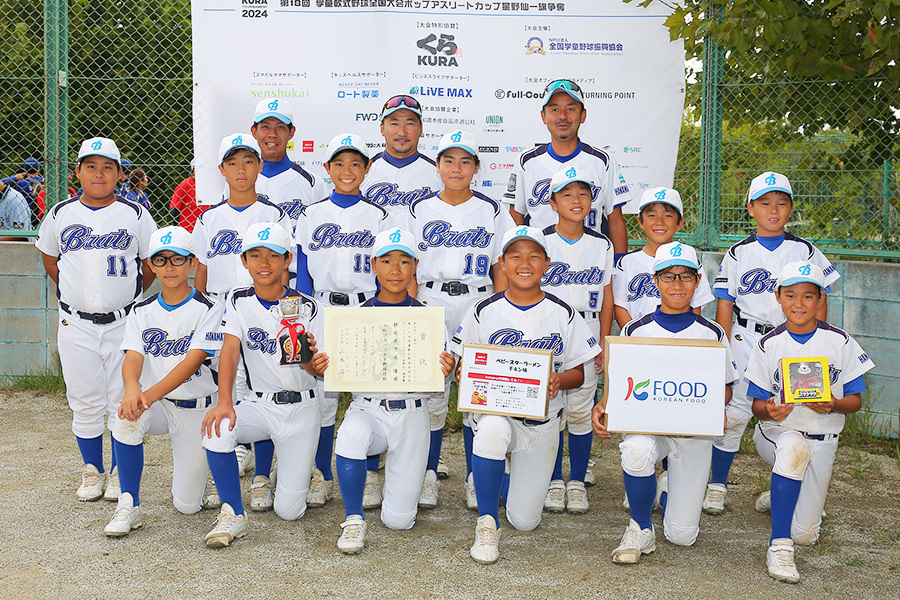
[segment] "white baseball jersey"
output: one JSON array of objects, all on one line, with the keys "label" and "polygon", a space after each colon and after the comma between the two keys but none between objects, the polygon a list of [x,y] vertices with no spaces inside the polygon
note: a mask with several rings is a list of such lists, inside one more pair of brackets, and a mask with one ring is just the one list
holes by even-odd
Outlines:
[{"label": "white baseball jersey", "polygon": [[[502,291],[479,302],[467,314],[451,339],[450,350],[458,356],[462,356],[462,345],[467,344],[488,344],[552,350],[554,371],[560,373],[582,364],[600,354],[599,344],[582,317],[573,308],[552,294],[546,293],[541,301],[527,308],[521,308],[509,302]],[[561,393],[550,401],[549,414],[554,416],[565,405]]]},{"label": "white baseball jersey", "polygon": [[401,226],[412,232],[416,239],[416,250],[419,261],[417,268],[417,281],[421,284],[430,281],[437,282],[458,281],[470,286],[478,287],[491,286],[491,268],[498,260],[501,250],[500,242],[503,234],[515,224],[508,212],[501,204],[478,192],[473,192],[472,198],[456,206],[443,201],[438,193],[414,202],[409,207],[409,223]]},{"label": "white baseball jersey", "polygon": [[821,267],[824,273],[826,286],[831,286],[840,276],[828,259],[812,243],[786,232],[783,242],[775,250],[768,250],[758,240],[755,234],[732,246],[724,256],[714,286],[716,296],[735,302],[734,312],[736,316],[761,324],[778,325],[786,320],[782,310],[775,297],[778,275],[785,264],[795,261],[808,261]]},{"label": "white baseball jersey", "polygon": [[541,288],[563,300],[573,308],[581,312],[595,312],[601,310],[603,299],[603,288],[611,283],[614,254],[612,244],[606,236],[585,227],[583,236],[571,244],[557,233],[553,225],[542,230],[547,242],[550,263],[541,280]]},{"label": "white baseball jersey", "polygon": [[364,293],[370,295],[376,291],[376,282],[371,267],[371,250],[376,234],[384,229],[387,214],[384,209],[362,199],[346,208],[341,207],[329,198],[303,208],[295,230],[295,242],[307,258],[307,267],[316,292]]},{"label": "white baseball jersey", "polygon": [[[384,209],[388,213],[391,226],[401,226],[399,222],[405,219],[407,207],[416,201],[443,189],[442,181],[437,173],[435,161],[419,153],[405,159],[398,159],[383,151],[373,157],[370,168],[361,187],[363,197],[370,202]],[[395,218],[400,220],[395,223]]]},{"label": "white baseball jersey", "polygon": [[115,201],[105,207],[93,209],[83,204],[76,196],[54,206],[43,221],[36,246],[42,253],[59,258],[58,298],[76,311],[95,313],[105,313],[123,309],[142,294],[141,260],[148,257],[149,239],[156,226],[150,214],[141,206],[117,196]]},{"label": "white baseball jersey", "polygon": [[[253,287],[235,289],[227,300],[221,330],[222,334],[230,334],[241,339],[241,350],[248,386],[251,392],[272,393],[282,391],[305,391],[315,389],[315,378],[298,364],[280,365],[280,349],[278,339],[284,328],[277,303],[268,309],[256,295]],[[323,321],[319,305],[315,300],[293,289],[288,289],[285,296],[299,296],[301,300],[299,323],[318,340],[323,340]]]},{"label": "white baseball jersey", "polygon": [[[778,403],[782,396],[782,379],[781,358],[818,357],[824,356],[828,358],[831,393],[835,398],[842,398],[848,393],[858,393],[858,391],[845,392],[844,386],[876,366],[854,339],[841,329],[820,321],[813,335],[803,344],[794,339],[784,324],[762,337],[752,351],[744,378],[763,390],[770,391]],[[779,426],[812,434],[838,433],[844,428],[845,415],[836,413],[820,414],[798,403]]]},{"label": "white baseball jersey", "polygon": [[280,207],[290,218],[292,225],[295,224],[303,207],[327,197],[329,191],[323,181],[312,174],[296,163],[292,163],[290,168],[270,177],[265,175],[268,164],[266,163],[262,172],[258,178],[255,186],[258,193],[267,197],[269,201]]},{"label": "white baseball jersey", "polygon": [[[646,253],[641,248],[621,256],[615,266],[612,282],[615,304],[626,309],[633,320],[637,319],[656,310],[660,303],[660,294],[653,280],[654,268],[654,257]],[[708,279],[703,276],[698,284],[691,302],[691,308],[702,307],[715,300]]]},{"label": "white baseball jersey", "polygon": [[252,278],[241,262],[242,238],[249,226],[255,223],[269,221],[279,223],[290,236],[293,232],[290,220],[285,212],[263,196],[259,196],[257,201],[246,207],[235,208],[224,201],[208,209],[198,217],[193,234],[194,250],[199,261],[207,267],[207,278],[206,291],[218,295],[225,294],[233,288],[252,284]]},{"label": "white baseball jersey", "polygon": [[[189,350],[203,350],[214,355],[221,350],[223,335],[219,330],[224,307],[218,302],[193,289],[188,299],[176,306],[167,305],[158,293],[136,304],[126,321],[125,333],[121,348],[123,352],[131,350],[145,356],[140,378],[141,388],[145,390],[159,382],[184,360]],[[188,400],[210,396],[217,392],[217,378],[212,360],[207,359],[197,371],[165,397],[174,399]]]},{"label": "white baseball jersey", "polygon": [[14,187],[10,185],[6,185],[0,195],[0,230],[22,230],[31,229],[31,212],[26,198]]},{"label": "white baseball jersey", "polygon": [[550,181],[553,175],[565,167],[572,166],[588,175],[594,184],[592,209],[585,220],[585,226],[600,232],[607,216],[616,208],[625,204],[631,200],[631,194],[614,156],[610,153],[581,142],[574,156],[563,162],[553,152],[550,144],[544,144],[523,153],[517,161],[510,177],[504,201],[512,205],[515,210],[526,217],[526,224],[543,229],[558,222],[557,216],[550,206]]}]

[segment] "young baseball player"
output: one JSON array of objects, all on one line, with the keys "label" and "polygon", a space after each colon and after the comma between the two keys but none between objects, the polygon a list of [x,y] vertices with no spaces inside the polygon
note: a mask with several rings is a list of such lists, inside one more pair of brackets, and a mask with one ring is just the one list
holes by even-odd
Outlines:
[{"label": "young baseball player", "polygon": [[[225,302],[227,293],[235,287],[248,285],[252,282],[241,258],[243,234],[251,224],[266,221],[276,222],[290,235],[293,229],[289,218],[284,211],[256,190],[256,182],[262,170],[261,151],[254,137],[247,133],[236,133],[223,138],[219,146],[220,170],[225,179],[228,190],[227,199],[209,208],[198,217],[193,234],[194,244],[200,264],[194,280],[197,290]],[[251,508],[255,510],[267,510],[271,508],[271,474],[274,446],[265,439],[255,444],[255,471],[251,489]],[[235,402],[242,401],[247,390],[245,370],[241,369],[236,378]],[[245,472],[250,459],[249,448],[241,445],[238,450],[239,466],[241,473]],[[207,505],[215,508],[220,501],[212,492]],[[288,268],[283,277],[285,285],[289,282]]]},{"label": "young baseball player", "polygon": [[[343,531],[337,545],[341,553],[352,554],[360,552],[364,546],[367,527],[363,511],[364,488],[367,477],[367,457],[386,452],[384,496],[381,506],[381,520],[390,529],[410,529],[414,524],[424,477],[429,439],[428,392],[377,394],[356,393],[338,432],[336,446],[336,467],[345,509],[345,520],[341,526]],[[415,239],[410,232],[396,228],[377,233],[373,247],[372,269],[381,285],[378,294],[361,305],[365,307],[397,306],[412,307],[423,305],[409,295],[408,289],[415,276],[416,262]],[[455,361],[451,354],[441,353],[441,367],[445,377],[452,371]]]},{"label": "young baseball player", "polygon": [[614,157],[611,153],[584,143],[578,137],[579,128],[587,116],[582,90],[576,82],[558,78],[545,87],[541,117],[551,136],[551,142],[524,152],[516,162],[504,198],[510,205],[510,213],[517,224],[525,223],[542,229],[556,223],[557,219],[549,205],[549,182],[553,175],[563,168],[574,166],[588,175],[594,183],[594,201],[585,221],[588,227],[606,235],[612,240],[616,253],[626,253],[628,244],[626,226],[621,207],[631,200],[629,189]]},{"label": "young baseball player", "polygon": [[[607,237],[585,226],[585,219],[591,210],[593,185],[586,173],[572,166],[555,173],[550,184],[550,206],[558,214],[558,223],[543,230],[552,260],[541,281],[542,289],[561,299],[581,314],[602,349],[603,337],[610,333],[613,316],[613,298],[611,280],[614,254],[611,242]],[[585,513],[589,507],[584,481],[588,466],[592,442],[591,413],[595,400],[601,355],[584,364],[584,381],[581,386],[564,392],[565,416],[560,422],[559,444],[552,478],[545,498],[544,509],[551,512]],[[563,431],[567,423],[569,431],[570,480],[567,484],[562,477]]]},{"label": "young baseball player", "polygon": [[[785,232],[785,227],[791,216],[793,205],[793,193],[788,177],[774,172],[764,172],[751,181],[748,197],[748,212],[756,222],[757,232],[732,246],[724,256],[714,286],[717,303],[716,320],[729,334],[740,374],[746,369],[750,353],[761,337],[786,320],[777,302],[775,295],[777,275],[787,263],[800,260],[813,262],[823,269],[827,293],[840,276],[822,252],[806,240]],[[733,399],[728,408],[728,423],[724,436],[714,440],[711,477],[704,503],[704,512],[715,515],[724,512],[728,473],[739,446],[742,435],[751,416],[751,401],[747,395],[747,381],[743,379],[735,386]],[[825,320],[827,314],[826,297],[818,306],[818,319]]]},{"label": "young baseball player", "polygon": [[[442,182],[441,192],[411,203],[409,229],[415,234],[420,262],[417,268],[417,299],[425,305],[445,307],[445,321],[448,331],[455,331],[468,311],[480,300],[507,287],[506,278],[499,268],[500,236],[515,225],[508,213],[500,204],[471,188],[471,183],[479,168],[478,147],[474,134],[457,130],[444,135],[440,140],[437,161],[437,170]],[[419,507],[432,508],[437,505],[439,487],[437,473],[450,392],[449,377],[444,393],[433,396],[428,403],[431,420],[431,440],[427,470]],[[476,508],[475,490],[471,475],[472,420],[466,415],[463,428],[467,471],[465,485],[467,504],[472,509]]]},{"label": "young baseball player", "polygon": [[[673,544],[687,546],[694,544],[699,533],[699,524],[707,474],[711,460],[712,438],[637,434],[624,434],[619,446],[625,487],[629,502],[631,519],[619,545],[612,551],[612,561],[618,563],[637,563],[642,555],[655,551],[655,530],[650,519],[657,496],[662,507],[665,538]],[[726,405],[731,397],[731,384],[739,378],[725,332],[720,326],[693,311],[691,301],[702,277],[700,264],[694,249],[677,241],[659,246],[654,261],[654,282],[660,294],[660,304],[655,311],[628,323],[622,330],[622,335],[638,337],[703,339],[717,341],[726,347],[725,363],[710,368],[724,369],[726,382],[724,393]],[[593,410],[593,427],[600,437],[609,439],[610,435],[601,422],[605,409],[599,403]],[[657,483],[654,464],[668,458],[668,473]]]},{"label": "young baseball player", "polygon": [[[375,295],[376,283],[371,270],[371,250],[376,234],[385,227],[386,211],[364,199],[359,190],[370,165],[366,143],[358,135],[346,133],[335,136],[329,143],[326,154],[325,168],[334,183],[334,189],[328,198],[303,208],[295,229],[295,241],[298,253],[297,289],[308,294],[314,294],[322,306],[357,306]],[[307,502],[310,507],[322,507],[332,497],[334,485],[331,465],[338,398],[338,392],[325,392],[320,385],[319,392],[322,411],[321,430],[314,471]]]},{"label": "young baseball player", "polygon": [[547,420],[542,421],[494,415],[475,415],[472,464],[479,516],[470,555],[478,563],[494,563],[499,557],[499,502],[504,479],[507,453],[511,453],[508,495],[505,501],[507,520],[518,530],[531,531],[540,523],[544,501],[553,470],[559,439],[559,424],[564,402],[558,391],[578,388],[584,381],[583,364],[600,354],[598,343],[580,314],[563,301],[541,290],[541,277],[550,264],[545,236],[534,227],[516,226],[502,236],[500,265],[509,282],[508,288],[477,303],[466,315],[451,341],[452,352],[461,357],[464,344],[475,343],[535,348],[553,350],[553,367],[548,386],[551,399]]},{"label": "young baseball player", "polygon": [[[315,380],[327,366],[327,356],[316,351],[316,340],[322,340],[322,320],[319,304],[313,299],[284,285],[282,278],[285,266],[290,263],[292,240],[279,222],[263,222],[251,225],[244,234],[241,260],[253,279],[253,286],[235,289],[227,298],[224,319],[221,328],[224,338],[220,361],[218,405],[207,413],[202,424],[203,444],[222,503],[216,525],[205,538],[207,547],[221,547],[246,534],[247,520],[242,503],[235,444],[271,439],[280,456],[285,457],[280,467],[274,494],[274,510],[283,520],[296,520],[304,514],[308,489],[319,432],[320,412]],[[232,387],[240,355],[247,371],[249,392],[240,404],[233,405]],[[305,335],[313,358],[302,364],[293,356]],[[289,321],[280,300],[289,297],[298,308],[296,323]]]},{"label": "young baseball player", "polygon": [[59,304],[58,350],[66,386],[68,403],[73,412],[72,426],[84,463],[81,485],[76,493],[79,500],[92,501],[104,496],[117,502],[119,491],[115,454],[113,450],[108,484],[103,463],[102,439],[105,415],[113,416],[123,395],[122,366],[124,355],[120,352],[125,326],[125,316],[155,278],[147,262],[150,236],[157,229],[152,218],[144,208],[116,195],[116,185],[121,167],[119,150],[113,140],[98,137],[85,140],[79,150],[76,172],[84,193],[54,205],[41,225],[36,247],[41,251],[44,269],[56,284]]},{"label": "young baseball player", "polygon": [[[754,415],[760,420],[754,431],[754,441],[760,455],[772,468],[770,492],[764,493],[756,502],[757,511],[771,510],[772,533],[767,554],[768,575],[778,580],[796,584],[800,578],[794,560],[794,544],[811,545],[818,540],[822,514],[831,477],[839,435],[844,426],[845,416],[861,409],[861,395],[866,389],[864,374],[874,367],[873,362],[854,339],[845,332],[816,318],[825,299],[826,277],[820,266],[811,261],[797,261],[786,264],[778,276],[776,295],[786,321],[761,338],[752,350],[745,375]],[[784,404],[782,358],[827,357],[831,396],[830,401],[795,404]]]},{"label": "young baseball player", "polygon": [[153,233],[149,244],[150,266],[162,285],[162,291],[136,304],[126,322],[124,339],[121,347],[125,355],[122,373],[125,390],[112,431],[122,490],[114,515],[103,531],[109,537],[121,537],[142,525],[139,489],[144,461],[144,436],[169,434],[173,453],[173,502],[179,512],[192,515],[202,508],[208,471],[206,457],[201,444],[200,426],[207,408],[215,402],[217,387],[212,359],[221,348],[222,334],[218,332],[224,306],[191,288],[187,278],[198,263],[192,252],[191,233],[180,227],[166,227]]}]

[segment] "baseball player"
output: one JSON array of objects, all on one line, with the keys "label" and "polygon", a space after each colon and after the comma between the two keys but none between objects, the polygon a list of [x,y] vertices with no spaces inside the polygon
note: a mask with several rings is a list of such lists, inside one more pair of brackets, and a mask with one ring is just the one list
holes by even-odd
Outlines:
[{"label": "baseball player", "polygon": [[[610,333],[613,316],[613,299],[611,281],[614,254],[611,242],[607,237],[585,226],[585,219],[591,209],[593,185],[587,174],[572,166],[555,173],[550,184],[550,206],[558,214],[558,223],[543,230],[551,260],[541,282],[542,289],[561,299],[581,314],[601,349],[604,337]],[[591,414],[596,394],[601,355],[583,364],[584,380],[581,386],[564,392],[565,416],[560,422],[559,444],[553,473],[544,504],[544,509],[553,512],[585,513],[589,506],[584,480],[588,467],[592,442]],[[567,484],[562,477],[563,431],[567,423],[569,431],[570,480]]]},{"label": "baseball player", "polygon": [[153,232],[149,244],[150,266],[162,285],[162,291],[136,304],[126,321],[124,339],[121,347],[125,355],[122,373],[125,390],[112,431],[122,489],[114,515],[103,531],[109,537],[122,537],[143,525],[139,491],[144,459],[143,436],[169,434],[173,455],[173,475],[172,492],[174,505],[179,512],[192,515],[202,509],[208,470],[206,457],[201,445],[200,426],[207,408],[215,402],[217,387],[213,359],[221,347],[222,334],[218,331],[224,306],[191,288],[187,278],[198,263],[192,252],[191,233],[180,227],[167,227]]},{"label": "baseball player", "polygon": [[[338,432],[336,446],[336,467],[345,509],[345,520],[341,526],[343,531],[337,545],[341,552],[351,554],[360,552],[364,546],[367,528],[363,511],[364,488],[367,475],[367,456],[386,452],[384,498],[381,507],[381,520],[389,529],[408,529],[413,526],[424,478],[429,437],[428,393],[419,392],[385,394],[355,393]],[[415,239],[410,232],[395,228],[377,233],[372,250],[372,269],[381,285],[378,294],[361,305],[365,307],[398,306],[411,307],[423,305],[408,294],[408,289],[415,276],[416,264]],[[445,378],[452,371],[455,361],[451,354],[443,352],[440,359]]]},{"label": "baseball player", "polygon": [[[623,434],[620,448],[624,482],[630,505],[631,519],[619,545],[611,554],[612,561],[618,563],[637,563],[642,555],[655,551],[655,530],[651,521],[654,500],[658,494],[662,507],[665,538],[675,545],[689,546],[695,542],[698,534],[706,477],[711,459],[712,439],[707,437]],[[622,335],[638,337],[702,339],[717,341],[726,347],[726,358],[723,364],[711,368],[724,369],[726,385],[724,391],[726,404],[731,396],[731,384],[739,378],[724,330],[719,325],[692,311],[691,299],[702,277],[696,253],[692,247],[673,241],[658,248],[654,261],[654,280],[660,295],[660,306],[653,312],[630,322],[622,330]],[[601,421],[605,408],[599,403],[593,410],[594,429],[601,438],[610,438]],[[657,484],[654,464],[668,457],[668,474]]]},{"label": "baseball player", "polygon": [[[31,213],[25,196],[15,187],[0,180],[0,230],[31,230]],[[16,237],[0,236],[0,241],[26,241],[28,237]]]},{"label": "baseball player", "polygon": [[[277,222],[290,236],[292,229],[289,217],[282,209],[256,191],[255,184],[263,166],[260,156],[261,152],[256,140],[249,133],[235,133],[223,138],[219,146],[220,170],[230,191],[227,199],[209,208],[198,217],[193,234],[194,246],[200,263],[195,279],[196,288],[202,293],[207,293],[225,303],[226,294],[234,287],[250,285],[250,275],[244,267],[241,256],[243,234],[251,224],[264,221]],[[261,439],[255,446],[255,470],[251,493],[251,508],[255,510],[267,510],[272,507],[271,474],[274,445]],[[241,369],[236,378],[235,401],[242,401],[247,390],[245,369]],[[239,464],[242,473],[249,461],[249,449],[241,445],[239,449]],[[218,498],[211,492],[208,503],[212,508],[218,505]],[[288,283],[289,277],[287,268],[283,276],[284,284]]]},{"label": "baseball player", "polygon": [[[370,164],[366,143],[358,135],[345,133],[335,136],[329,143],[326,154],[325,168],[334,183],[334,190],[328,198],[303,208],[295,229],[295,238],[298,254],[298,289],[308,294],[314,294],[322,306],[356,306],[375,295],[376,283],[371,270],[371,250],[376,234],[385,227],[386,211],[364,199],[359,190]],[[332,497],[334,485],[331,466],[338,392],[325,392],[321,385],[319,389],[322,412],[321,432],[307,504],[311,507],[322,507]]]},{"label": "baseball player", "polygon": [[370,202],[386,210],[389,216],[389,224],[404,226],[407,208],[414,202],[434,193],[443,186],[435,170],[435,162],[418,151],[418,145],[422,132],[422,107],[414,97],[407,95],[396,95],[387,100],[382,108],[380,130],[385,140],[385,150],[372,157],[370,168],[361,187],[363,197]]},{"label": "baseball player", "polygon": [[[793,206],[793,193],[788,177],[770,171],[760,174],[751,181],[748,197],[748,213],[756,220],[757,232],[732,246],[724,256],[714,284],[714,294],[717,299],[716,320],[729,334],[740,374],[746,369],[751,351],[761,337],[786,320],[777,302],[775,295],[777,275],[787,263],[800,260],[810,261],[823,269],[827,293],[840,276],[822,252],[806,240],[785,232],[785,225],[790,219]],[[714,440],[711,475],[704,504],[704,512],[715,515],[723,513],[729,471],[740,444],[741,437],[751,416],[751,401],[747,395],[747,381],[743,379],[734,387],[734,397],[728,408],[728,422],[724,436]],[[818,307],[818,319],[825,320],[827,313],[826,297]]]},{"label": "baseball player", "polygon": [[551,399],[547,420],[542,421],[494,415],[475,415],[472,465],[479,513],[471,556],[478,563],[494,563],[499,557],[498,507],[504,479],[507,453],[511,453],[508,495],[505,502],[507,519],[518,530],[531,531],[540,523],[544,501],[552,473],[559,440],[559,419],[565,406],[558,391],[578,388],[583,382],[583,364],[599,354],[598,343],[580,314],[563,301],[541,290],[541,277],[549,266],[546,240],[541,231],[533,227],[517,226],[503,234],[500,264],[509,281],[509,288],[477,303],[467,314],[451,340],[451,350],[461,357],[464,344],[475,343],[537,348],[553,351],[553,367],[548,386]]},{"label": "baseball player", "polygon": [[[244,236],[241,258],[253,281],[252,287],[237,288],[228,296],[221,331],[224,335],[220,364],[218,405],[207,413],[202,424],[203,444],[222,503],[216,525],[205,537],[208,547],[226,546],[246,533],[247,519],[243,508],[234,444],[271,439],[280,456],[291,458],[281,462],[274,495],[274,511],[283,520],[296,520],[304,514],[308,489],[319,432],[320,412],[315,380],[327,366],[327,357],[316,350],[316,340],[322,340],[322,320],[319,304],[313,299],[284,285],[282,278],[285,266],[290,263],[292,240],[279,222],[263,222],[250,225]],[[232,392],[233,380],[241,354],[247,371],[249,391],[241,403],[234,407]],[[283,298],[290,298],[297,309],[297,321],[291,322],[285,315]],[[306,336],[312,358],[303,363],[302,340]]]},{"label": "baseball player", "polygon": [[68,403],[73,412],[72,426],[84,463],[81,485],[76,493],[79,500],[94,501],[105,495],[111,501],[118,501],[119,487],[114,449],[108,483],[103,464],[102,439],[105,415],[113,416],[123,395],[122,364],[125,356],[120,352],[125,326],[125,316],[155,278],[147,260],[150,235],[157,228],[145,208],[117,196],[115,187],[121,167],[119,150],[112,139],[97,137],[83,141],[79,150],[76,172],[84,191],[81,195],[56,204],[48,213],[41,226],[36,247],[41,251],[44,268],[57,287],[59,302],[58,350],[66,386]]},{"label": "baseball player", "polygon": [[541,117],[551,136],[551,142],[523,153],[516,162],[503,199],[510,204],[511,215],[517,224],[525,223],[542,229],[555,224],[557,220],[549,204],[549,183],[554,174],[562,169],[573,166],[585,172],[594,184],[594,203],[585,220],[587,226],[608,236],[612,241],[617,254],[626,252],[628,244],[626,226],[621,207],[631,200],[630,192],[614,156],[610,153],[582,142],[578,136],[578,132],[587,115],[581,88],[573,81],[558,78],[545,87]]},{"label": "baseball player", "polygon": [[[445,307],[445,323],[448,331],[455,331],[468,311],[480,300],[507,287],[506,278],[499,268],[500,236],[515,225],[508,213],[499,203],[472,189],[471,184],[479,165],[476,139],[472,133],[456,130],[441,137],[436,168],[443,185],[438,193],[411,203],[409,228],[415,235],[420,262],[417,268],[417,299],[425,305]],[[439,487],[437,477],[444,426],[448,410],[450,384],[449,377],[444,393],[432,396],[428,403],[431,417],[431,442],[426,476],[419,507],[432,508],[437,505]],[[463,428],[467,473],[465,485],[467,504],[471,509],[477,508],[471,466],[472,421],[470,415],[465,415]]]},{"label": "baseball player", "polygon": [[[794,560],[794,544],[812,545],[818,540],[822,514],[831,477],[839,433],[844,428],[845,415],[861,409],[861,395],[866,389],[864,374],[874,367],[873,362],[854,339],[845,332],[817,318],[827,287],[827,277],[819,265],[811,261],[795,261],[785,265],[778,276],[776,295],[786,321],[761,338],[752,350],[745,376],[754,415],[760,420],[754,430],[754,441],[760,455],[772,468],[770,492],[764,493],[756,502],[757,511],[771,510],[772,532],[767,553],[768,574],[777,580],[796,584],[800,578]],[[784,404],[782,358],[827,357],[831,396],[830,401],[796,404]]]}]

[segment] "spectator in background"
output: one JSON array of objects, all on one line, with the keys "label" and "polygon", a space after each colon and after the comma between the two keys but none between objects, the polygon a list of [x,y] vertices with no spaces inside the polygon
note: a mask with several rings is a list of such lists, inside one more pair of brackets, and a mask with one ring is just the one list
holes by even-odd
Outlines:
[{"label": "spectator in background", "polygon": [[[0,180],[0,230],[28,230],[32,229],[31,218],[31,212],[25,196],[13,185],[7,184],[5,180]],[[28,237],[0,236],[0,241],[27,241]]]},{"label": "spectator in background", "polygon": [[[67,164],[67,183],[68,197],[79,195],[81,190],[76,190],[72,185],[72,181],[75,169],[75,165],[72,163]],[[38,223],[42,220],[46,210],[45,189],[42,187],[37,197],[36,202],[38,214]]]},{"label": "spectator in background", "polygon": [[[36,200],[39,193],[43,186],[43,179],[40,174],[41,164],[37,158],[31,157],[24,161],[20,171],[14,175],[2,179],[1,181],[6,185],[17,188],[18,192],[25,198],[30,211],[34,212],[35,218],[37,214],[36,205]],[[29,217],[29,228],[33,218]]]},{"label": "spectator in background", "polygon": [[119,176],[120,186],[120,192],[121,196],[126,197],[130,187],[130,183],[129,179],[133,169],[133,164],[129,159],[121,158],[121,164],[122,168]]},{"label": "spectator in background", "polygon": [[209,207],[206,205],[198,206],[196,199],[196,186],[194,172],[194,162],[192,159],[191,164],[191,175],[180,183],[174,191],[170,204],[171,214],[174,222],[188,231],[192,233],[196,222],[199,215]]},{"label": "spectator in background", "polygon": [[150,181],[142,168],[132,170],[126,182],[128,187],[123,186],[123,194],[126,199],[140,204],[150,212],[151,206],[148,197],[144,190]]}]

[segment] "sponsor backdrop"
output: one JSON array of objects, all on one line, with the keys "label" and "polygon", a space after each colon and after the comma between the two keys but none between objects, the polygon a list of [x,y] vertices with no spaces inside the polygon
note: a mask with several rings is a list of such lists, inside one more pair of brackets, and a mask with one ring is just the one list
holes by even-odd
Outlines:
[{"label": "sponsor backdrop", "polygon": [[513,163],[521,152],[550,138],[539,116],[544,85],[558,76],[573,79],[584,89],[587,118],[579,136],[588,143],[613,150],[637,201],[646,187],[672,184],[684,101],[684,56],[681,41],[671,43],[663,23],[670,10],[655,2],[646,9],[614,0],[568,0],[564,2],[477,2],[457,0],[193,0],[194,138],[197,161],[198,200],[208,203],[220,200],[224,181],[216,170],[219,139],[235,131],[249,131],[253,108],[260,99],[281,96],[291,100],[298,129],[288,154],[316,175],[327,177],[321,162],[330,137],[345,131],[361,134],[374,153],[383,148],[378,119],[383,102],[394,94],[413,94],[425,107],[420,151],[433,158],[441,135],[457,127],[475,134],[480,147],[481,168],[476,183],[478,190],[498,200],[503,195]]}]

